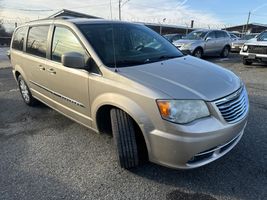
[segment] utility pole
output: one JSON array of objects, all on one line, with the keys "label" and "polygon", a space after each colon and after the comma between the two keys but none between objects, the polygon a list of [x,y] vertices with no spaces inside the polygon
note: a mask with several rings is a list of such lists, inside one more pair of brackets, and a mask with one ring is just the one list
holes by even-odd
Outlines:
[{"label": "utility pole", "polygon": [[251,10],[248,15],[248,16],[246,27],[245,32],[246,34],[248,30],[248,26],[250,21],[251,14]]},{"label": "utility pole", "polygon": [[119,0],[119,20],[121,20],[121,10],[122,4],[121,6],[122,0]]},{"label": "utility pole", "polygon": [[119,0],[119,20],[121,20],[122,16],[121,12],[122,14],[122,8],[126,3],[130,1],[131,0],[125,0],[124,3],[122,1],[124,0]]}]

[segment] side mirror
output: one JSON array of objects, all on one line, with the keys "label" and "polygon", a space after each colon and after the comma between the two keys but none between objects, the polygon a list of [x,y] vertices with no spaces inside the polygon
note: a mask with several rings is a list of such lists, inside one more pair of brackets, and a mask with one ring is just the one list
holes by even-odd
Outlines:
[{"label": "side mirror", "polygon": [[61,61],[64,66],[77,69],[84,69],[85,67],[85,60],[84,55],[81,54],[76,52],[70,52],[63,54],[61,58]]},{"label": "side mirror", "polygon": [[207,37],[206,40],[207,41],[209,41],[213,39],[211,37]]}]

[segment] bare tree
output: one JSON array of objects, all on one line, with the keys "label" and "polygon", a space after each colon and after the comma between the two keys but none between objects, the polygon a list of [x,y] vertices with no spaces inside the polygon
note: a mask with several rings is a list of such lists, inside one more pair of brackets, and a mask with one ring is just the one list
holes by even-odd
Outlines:
[{"label": "bare tree", "polygon": [[0,21],[0,37],[10,37],[11,35],[11,33],[7,32],[3,24],[3,20],[1,18]]}]

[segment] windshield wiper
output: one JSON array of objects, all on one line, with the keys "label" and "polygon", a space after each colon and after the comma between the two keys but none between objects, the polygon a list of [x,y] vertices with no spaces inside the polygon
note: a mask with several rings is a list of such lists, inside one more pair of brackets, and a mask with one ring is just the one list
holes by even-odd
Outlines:
[{"label": "windshield wiper", "polygon": [[129,66],[136,65],[144,64],[146,62],[143,60],[118,60],[116,64],[120,66],[120,65],[125,66],[125,65]]},{"label": "windshield wiper", "polygon": [[154,58],[148,60],[154,61],[158,61],[167,60],[180,57],[185,56],[183,55],[170,56],[168,55],[165,55],[161,56]]}]

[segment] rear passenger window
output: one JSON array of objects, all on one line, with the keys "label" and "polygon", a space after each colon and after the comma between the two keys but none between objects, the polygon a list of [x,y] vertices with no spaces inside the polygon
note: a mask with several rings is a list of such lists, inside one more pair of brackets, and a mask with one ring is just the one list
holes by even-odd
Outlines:
[{"label": "rear passenger window", "polygon": [[12,48],[18,50],[23,51],[23,46],[25,38],[26,31],[26,27],[21,27],[23,28],[20,28],[15,32],[13,41],[12,46]]},{"label": "rear passenger window", "polygon": [[215,33],[214,31],[213,31],[209,33],[207,37],[208,38],[215,39],[216,38]]},{"label": "rear passenger window", "polygon": [[64,53],[71,52],[76,52],[81,54],[85,56],[85,60],[86,62],[88,57],[83,47],[80,43],[79,41],[73,33],[68,29],[61,27],[56,27],[55,30],[53,40],[52,53],[51,51],[52,56],[52,60],[59,62],[61,62],[61,57]]},{"label": "rear passenger window", "polygon": [[222,31],[218,31],[216,32],[217,38],[224,38],[229,37],[226,32]]},{"label": "rear passenger window", "polygon": [[29,31],[28,38],[27,42],[26,51],[27,52],[34,55],[46,58],[47,43],[47,39],[49,28],[49,26],[37,26],[35,27],[31,27]]}]

